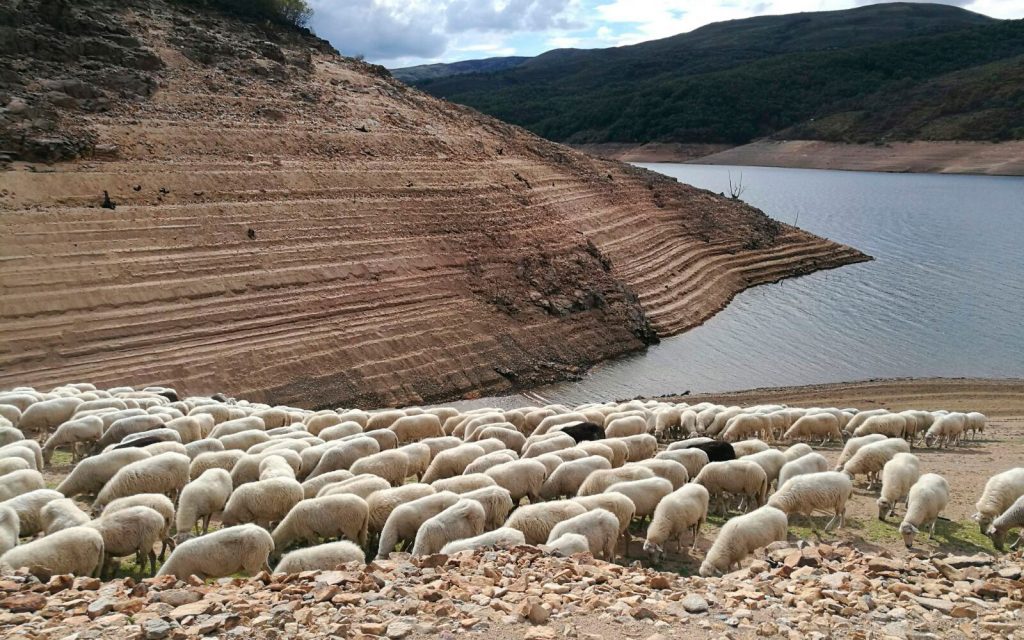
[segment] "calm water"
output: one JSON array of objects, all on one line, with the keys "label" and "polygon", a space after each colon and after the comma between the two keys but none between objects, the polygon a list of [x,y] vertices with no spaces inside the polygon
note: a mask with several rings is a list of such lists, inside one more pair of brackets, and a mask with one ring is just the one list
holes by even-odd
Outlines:
[{"label": "calm water", "polygon": [[541,396],[557,402],[578,402],[691,391],[720,391],[884,377],[942,376],[1024,377],[1024,178],[863,173],[769,168],[654,164],[644,166],[714,192],[727,191],[729,174],[747,187],[742,198],[780,220],[858,248],[875,257],[874,261],[747,290],[702,327],[671,338],[641,354],[597,366],[584,380],[537,389]]}]

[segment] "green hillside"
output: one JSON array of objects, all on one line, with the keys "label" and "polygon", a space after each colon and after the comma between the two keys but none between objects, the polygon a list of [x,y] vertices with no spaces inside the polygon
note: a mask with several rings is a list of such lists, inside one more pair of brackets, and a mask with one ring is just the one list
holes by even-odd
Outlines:
[{"label": "green hillside", "polygon": [[1007,139],[1024,137],[1024,108],[1020,64],[1024,49],[1024,21],[999,21],[950,6],[898,2],[842,11],[762,17],[710,25],[687,34],[627,47],[598,50],[555,50],[503,71],[443,77],[416,83],[424,90],[528,128],[550,139],[574,143],[617,142],[743,143],[771,135],[857,141],[888,139]]}]

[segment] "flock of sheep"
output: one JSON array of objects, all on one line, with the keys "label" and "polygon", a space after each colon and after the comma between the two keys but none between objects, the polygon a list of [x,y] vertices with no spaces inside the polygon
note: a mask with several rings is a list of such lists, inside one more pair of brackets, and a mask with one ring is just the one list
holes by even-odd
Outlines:
[{"label": "flock of sheep", "polygon": [[[643,550],[657,563],[670,545],[686,555],[695,545],[710,510],[740,513],[727,521],[702,560],[700,575],[719,575],[734,568],[754,550],[786,537],[791,516],[825,512],[833,517],[826,527],[842,527],[854,480],[863,475],[870,488],[879,483],[878,516],[884,520],[905,504],[900,532],[909,547],[919,529],[933,527],[949,499],[949,485],[939,474],[921,474],[913,445],[951,446],[984,430],[986,417],[977,413],[793,408],[777,405],[742,408],[701,403],[691,406],[657,401],[459,411],[454,408],[316,411],[238,401],[221,396],[180,398],[174,390],[160,387],[99,389],[82,382],[43,392],[24,387],[0,393],[0,573],[25,568],[37,574],[111,575],[119,558],[134,556],[141,570],[156,571],[159,545],[160,575],[217,577],[268,570],[291,573],[386,556],[399,548],[420,555],[520,544],[540,545],[553,554],[588,552],[612,562],[631,522],[649,518]],[[1000,550],[1008,532],[1024,523],[1024,468],[1014,468],[988,480],[975,517]],[[47,489],[41,472],[60,448],[68,451],[76,464],[56,489]],[[835,470],[805,441],[846,441]],[[769,447],[764,440],[794,443],[785,450]],[[222,526],[210,531],[215,516]]]}]

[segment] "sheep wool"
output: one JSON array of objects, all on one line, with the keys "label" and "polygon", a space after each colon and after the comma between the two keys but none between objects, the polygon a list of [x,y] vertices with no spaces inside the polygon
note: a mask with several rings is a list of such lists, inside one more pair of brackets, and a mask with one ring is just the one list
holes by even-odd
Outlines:
[{"label": "sheep wool", "polygon": [[879,520],[883,520],[892,515],[898,502],[906,500],[910,489],[920,477],[919,462],[916,456],[908,453],[898,453],[883,466],[881,494],[877,501]]},{"label": "sheep wool", "polygon": [[511,528],[501,527],[474,537],[451,542],[447,544],[441,549],[440,554],[451,555],[463,551],[469,551],[490,548],[509,548],[526,543],[522,532]]},{"label": "sheep wool", "polygon": [[845,523],[846,505],[853,491],[851,478],[842,472],[826,471],[800,475],[787,480],[768,501],[768,505],[778,509],[789,515],[798,514],[809,516],[816,511],[823,511],[833,514],[833,518],[824,526],[827,531],[834,524],[841,528]]},{"label": "sheep wool", "polygon": [[323,571],[332,570],[348,563],[365,563],[365,554],[360,547],[349,541],[338,541],[296,550],[285,555],[273,570],[274,573],[294,574],[309,571]]},{"label": "sheep wool", "polygon": [[241,572],[251,576],[262,570],[270,571],[268,558],[274,547],[273,539],[268,531],[254,524],[245,524],[236,526],[230,526],[202,536],[188,540],[177,546],[156,576],[173,575],[182,580],[193,574],[201,579],[225,577]]},{"label": "sheep wool", "polygon": [[676,490],[661,500],[655,510],[651,523],[648,528],[643,550],[649,554],[654,562],[658,563],[664,554],[664,547],[667,541],[675,541],[678,551],[684,551],[683,540],[686,535],[690,535],[692,539],[691,549],[695,548],[700,530],[706,520],[710,497],[708,490],[701,485],[689,484]]},{"label": "sheep wool", "polygon": [[941,475],[930,473],[922,475],[909,491],[907,511],[899,529],[907,549],[912,548],[914,536],[921,528],[929,527],[929,539],[933,536],[936,522],[938,517],[948,504],[950,492],[947,482]]},{"label": "sheep wool", "polygon": [[102,535],[93,528],[82,526],[75,526],[13,548],[0,556],[0,574],[9,575],[19,568],[25,567],[32,571],[40,569],[51,575],[64,574],[72,574],[78,576],[98,576],[104,559],[104,544]]},{"label": "sheep wool", "polygon": [[425,521],[418,529],[411,553],[415,556],[430,555],[439,552],[447,543],[466,538],[474,537],[483,533],[486,515],[482,506],[476,500],[462,499],[435,516]]},{"label": "sheep wool", "polygon": [[617,518],[610,512],[600,508],[591,510],[560,522],[554,526],[549,534],[548,543],[553,542],[563,535],[569,533],[574,533],[582,535],[587,539],[589,551],[596,557],[601,557],[610,562],[615,560],[615,549],[618,538],[619,526]]},{"label": "sheep wool", "polygon": [[304,499],[296,504],[272,532],[276,554],[280,555],[293,541],[297,540],[311,544],[319,543],[320,539],[344,537],[362,546],[366,544],[368,534],[369,516],[369,508],[366,502],[358,496],[347,494],[338,494],[317,498]]},{"label": "sheep wool", "polygon": [[788,523],[786,513],[771,506],[765,506],[746,514],[733,518],[726,522],[707,553],[699,571],[700,575],[704,577],[719,576],[731,570],[739,568],[741,562],[754,551],[773,542],[786,540]]}]

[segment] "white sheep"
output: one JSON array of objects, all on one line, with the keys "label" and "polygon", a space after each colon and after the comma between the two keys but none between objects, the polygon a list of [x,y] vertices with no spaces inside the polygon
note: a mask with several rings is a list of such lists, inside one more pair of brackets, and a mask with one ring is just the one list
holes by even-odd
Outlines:
[{"label": "white sheep", "polygon": [[982,533],[986,533],[993,520],[1008,509],[1020,496],[1024,495],[1024,467],[1016,467],[992,476],[986,483],[981,496],[975,506],[977,511],[972,518],[979,523]]},{"label": "white sheep", "polygon": [[625,537],[629,525],[636,514],[636,506],[628,496],[617,492],[611,492],[573,498],[572,501],[579,503],[588,510],[603,509],[614,514],[619,521],[619,537]]},{"label": "white sheep", "polygon": [[795,421],[783,435],[783,439],[789,441],[798,440],[821,439],[822,445],[831,440],[842,442],[843,438],[839,420],[836,416],[829,413],[816,413],[802,416]]},{"label": "white sheep", "polygon": [[715,442],[714,438],[703,436],[697,436],[669,444],[666,451],[673,451],[682,449],[686,449],[706,443]]},{"label": "white sheep", "polygon": [[589,552],[589,542],[586,537],[580,534],[572,533],[567,533],[541,548],[553,556],[568,557],[580,553],[585,553]]},{"label": "white sheep", "polygon": [[521,457],[525,459],[528,458],[534,458],[544,454],[574,447],[576,443],[572,436],[561,432],[553,432],[555,433],[546,434],[540,439],[531,442],[531,438],[537,438],[537,436],[533,436],[526,441],[525,448],[522,452]]},{"label": "white sheep", "polygon": [[757,549],[778,541],[785,541],[787,537],[788,518],[784,512],[771,506],[764,506],[754,511],[734,518],[726,522],[707,553],[699,571],[700,575],[704,577],[719,576],[735,568],[738,569],[743,560]]},{"label": "white sheep", "polygon": [[563,520],[555,525],[549,534],[547,542],[549,545],[563,535],[569,533],[574,533],[582,535],[587,538],[589,551],[596,557],[600,557],[610,562],[615,561],[615,550],[619,532],[619,524],[615,515],[603,509],[591,509],[582,514]]},{"label": "white sheep", "polygon": [[165,421],[162,416],[142,413],[142,415],[131,416],[118,419],[105,429],[103,433],[94,446],[94,451],[100,451],[111,445],[119,443],[128,436],[163,427]]},{"label": "white sheep", "polygon": [[429,495],[433,495],[436,491],[432,486],[420,483],[410,483],[405,485],[373,492],[366,499],[369,512],[368,519],[368,530],[371,536],[380,533],[393,510],[399,506]]},{"label": "white sheep", "polygon": [[161,538],[162,544],[159,556],[162,561],[167,549],[174,546],[174,541],[170,536],[171,529],[175,522],[175,510],[174,503],[164,495],[151,493],[141,493],[116,499],[110,502],[103,510],[103,515],[115,512],[119,510],[136,506],[146,506],[160,513],[164,520],[164,527]]},{"label": "white sheep", "polygon": [[762,467],[765,472],[770,486],[777,481],[782,468],[787,462],[786,458],[784,453],[776,449],[766,449],[766,450],[744,457],[743,460],[755,463]]},{"label": "white sheep", "polygon": [[722,440],[732,443],[753,437],[767,437],[770,432],[771,426],[770,419],[765,416],[754,414],[739,414],[728,420],[720,435]]},{"label": "white sheep", "polygon": [[844,433],[851,434],[865,421],[871,417],[879,415],[886,415],[890,413],[887,409],[875,409],[873,410],[859,411],[849,420],[844,428]]},{"label": "white sheep", "polygon": [[360,547],[351,542],[343,540],[300,549],[290,552],[283,557],[274,569],[274,573],[294,574],[309,571],[327,571],[352,562],[365,563],[365,554]]},{"label": "white sheep", "polygon": [[578,496],[589,496],[602,493],[609,487],[618,482],[646,479],[656,477],[652,470],[642,466],[624,466],[617,468],[593,471],[586,479],[577,493]]},{"label": "white sheep", "polygon": [[296,478],[295,470],[284,457],[277,455],[271,455],[260,460],[259,469],[259,480],[264,480],[277,477],[284,477],[294,479]]},{"label": "white sheep", "polygon": [[462,444],[456,447],[440,451],[432,458],[430,465],[422,477],[423,482],[429,484],[436,480],[453,477],[462,474],[470,463],[485,455],[485,450],[476,444]]},{"label": "white sheep", "polygon": [[160,540],[165,527],[165,521],[162,515],[147,506],[135,506],[108,513],[104,513],[102,517],[89,523],[90,527],[96,529],[103,536],[104,546],[104,569],[100,573],[109,577],[116,574],[116,568],[111,566],[116,558],[132,555],[137,556],[140,569],[144,574],[147,560],[152,574],[156,569],[156,553],[154,549],[156,542]]},{"label": "white sheep", "polygon": [[227,436],[235,435],[249,431],[266,431],[266,425],[261,418],[254,416],[245,417],[226,421],[217,424],[210,433],[209,437],[217,439],[222,439]]},{"label": "white sheep", "polygon": [[11,457],[18,457],[28,462],[31,468],[37,470],[43,470],[42,454],[41,448],[37,442],[33,440],[20,440],[0,448],[0,459]]},{"label": "white sheep", "polygon": [[348,468],[354,475],[367,474],[375,475],[386,480],[394,487],[403,484],[408,475],[409,458],[400,451],[392,449],[369,455],[357,460]]},{"label": "white sheep", "polygon": [[491,477],[483,473],[470,473],[462,475],[438,480],[430,485],[436,491],[449,491],[458,494],[460,494],[486,487],[498,486],[496,481]]},{"label": "white sheep", "polygon": [[418,414],[420,415],[408,416],[404,415],[386,427],[396,434],[399,443],[404,443],[421,440],[430,437],[440,437],[444,435],[440,419],[436,416],[429,414]]},{"label": "white sheep", "polygon": [[547,468],[543,463],[530,459],[522,459],[500,464],[488,469],[483,473],[493,479],[497,485],[502,487],[509,491],[514,502],[518,504],[523,497],[527,497],[532,505],[540,500],[540,492],[547,475]]},{"label": "white sheep", "polygon": [[888,438],[883,440],[864,445],[843,465],[842,472],[848,475],[852,479],[862,474],[867,476],[869,490],[875,485],[884,466],[897,453],[910,453],[909,443],[900,438]]},{"label": "white sheep", "polygon": [[785,464],[780,471],[777,481],[777,486],[780,486],[792,478],[801,475],[826,471],[829,467],[827,459],[822,455],[816,452],[811,453],[801,456]]},{"label": "white sheep", "polygon": [[488,425],[473,434],[480,440],[487,439],[496,439],[504,443],[505,447],[512,451],[517,452],[522,450],[526,442],[526,438],[522,433],[517,430],[508,428],[500,424]]},{"label": "white sheep", "polygon": [[833,515],[832,519],[824,526],[827,532],[835,523],[839,529],[845,525],[846,504],[852,494],[853,486],[850,477],[840,472],[826,471],[817,473],[799,475],[788,480],[779,487],[778,491],[769,498],[768,505],[781,510],[789,516],[799,514],[809,517],[816,511],[824,511]]},{"label": "white sheep", "polygon": [[69,574],[81,576],[98,576],[104,560],[104,546],[102,534],[94,529],[83,526],[76,526],[56,532],[50,535],[10,549],[0,557],[0,574],[9,575],[19,568],[26,567],[33,573],[42,572],[50,575]]},{"label": "white sheep", "polygon": [[872,434],[866,436],[849,438],[844,446],[834,470],[841,471],[846,462],[854,456],[860,448],[868,444],[882,441],[888,439],[883,434]]},{"label": "white sheep", "polygon": [[70,474],[55,488],[66,497],[74,497],[78,495],[97,495],[105,484],[121,469],[135,462],[152,457],[149,453],[141,449],[129,448],[106,452],[83,460],[74,466]]},{"label": "white sheep", "polygon": [[505,527],[501,527],[470,538],[466,538],[448,543],[440,550],[440,554],[451,555],[463,551],[469,551],[490,548],[509,548],[519,545],[525,544],[525,538],[521,532],[515,529]]},{"label": "white sheep", "polygon": [[743,460],[730,460],[710,463],[704,467],[694,480],[695,483],[705,486],[708,490],[712,500],[720,505],[724,515],[728,510],[727,497],[741,497],[742,501],[739,508],[742,509],[752,504],[760,508],[765,502],[768,490],[768,476],[759,464]]},{"label": "white sheep", "polygon": [[342,494],[347,494],[356,495],[366,500],[374,493],[392,488],[388,482],[382,478],[369,474],[362,474],[364,475],[354,476],[352,479],[326,485],[317,493],[316,497],[322,497],[327,495]]},{"label": "white sheep", "polygon": [[469,499],[461,499],[453,505],[424,522],[417,532],[411,552],[414,556],[431,555],[439,552],[447,543],[461,539],[474,537],[483,534],[486,514],[480,502]]},{"label": "white sheep", "polygon": [[189,481],[190,460],[186,455],[177,453],[164,453],[131,463],[118,471],[103,487],[98,494],[93,504],[94,510],[101,510],[107,503],[118,498],[140,493],[160,493],[169,494],[175,497]]},{"label": "white sheep", "polygon": [[481,488],[461,494],[461,498],[475,500],[481,504],[486,514],[485,525],[485,530],[498,528],[505,521],[515,505],[508,490],[498,486]]},{"label": "white sheep", "polygon": [[664,478],[655,477],[646,479],[618,482],[607,488],[604,493],[619,493],[631,499],[635,507],[634,517],[642,519],[646,517],[652,516],[660,500],[671,493],[674,489],[672,483]]},{"label": "white sheep", "polygon": [[77,461],[86,454],[89,448],[98,441],[102,434],[103,424],[102,419],[96,416],[86,416],[62,423],[57,429],[46,441],[42,448],[44,464],[49,465],[54,452],[58,447],[71,445],[72,460]]},{"label": "white sheep", "polygon": [[[906,435],[907,429],[907,421],[905,417],[897,414],[884,414],[869,417],[856,428],[853,432],[853,437],[860,437],[873,434],[880,434],[890,438],[902,438]],[[916,419],[914,426],[916,430]]]},{"label": "white sheep", "polygon": [[408,476],[413,477],[419,480],[428,468],[431,461],[431,455],[429,447],[420,442],[403,445],[396,450],[404,453],[408,461],[407,472]]},{"label": "white sheep", "polygon": [[540,498],[547,500],[562,497],[571,497],[576,495],[586,478],[594,471],[611,469],[611,461],[599,456],[590,456],[581,459],[567,462],[560,465],[547,477],[542,486],[539,493]]},{"label": "white sheep", "polygon": [[802,443],[797,443],[791,446],[783,452],[787,462],[791,462],[799,458],[813,453],[813,449],[808,444],[800,442]]},{"label": "white sheep", "polygon": [[227,527],[237,524],[255,523],[268,529],[272,523],[279,522],[303,497],[302,487],[296,480],[288,478],[274,478],[245,484],[235,489],[226,503],[222,516],[222,524]]},{"label": "white sheep", "polygon": [[988,420],[987,416],[979,412],[970,412],[966,414],[966,430],[971,431],[973,440],[979,433],[983,434]]},{"label": "white sheep", "polygon": [[696,548],[698,535],[707,517],[710,495],[706,488],[697,484],[687,484],[662,499],[655,510],[652,520],[647,529],[643,550],[650,555],[653,562],[659,563],[664,554],[664,548],[667,541],[675,541],[677,551],[684,552],[683,538],[689,534],[692,538],[691,550]]},{"label": "white sheep", "polygon": [[700,449],[694,448],[679,449],[662,451],[656,454],[654,459],[661,459],[672,460],[681,464],[685,467],[690,478],[696,477],[702,468],[708,464],[709,458],[706,452]]},{"label": "white sheep", "polygon": [[353,440],[359,438],[368,438],[377,442],[380,451],[398,448],[399,442],[395,433],[386,428],[381,429],[369,430],[358,436],[351,436],[342,439],[342,442]]},{"label": "white sheep", "polygon": [[73,500],[66,498],[59,498],[46,503],[40,510],[40,519],[43,530],[46,535],[75,526],[81,526],[87,524],[91,519]]},{"label": "white sheep", "polygon": [[908,498],[907,509],[904,519],[899,528],[905,544],[908,549],[912,547],[915,534],[922,528],[929,527],[929,539],[933,538],[936,521],[948,503],[950,494],[948,483],[942,476],[932,473],[922,475],[910,490]]},{"label": "white sheep", "polygon": [[[221,452],[225,451],[222,443],[218,440],[207,438],[205,439],[196,440],[185,445],[185,452],[193,462],[200,455],[204,453]],[[242,452],[233,450],[234,453],[242,454]]]},{"label": "white sheep", "polygon": [[178,545],[158,572],[157,576],[172,575],[184,580],[193,574],[201,579],[225,577],[241,572],[252,576],[261,570],[270,571],[268,558],[274,547],[273,539],[268,531],[254,524],[244,524],[224,528],[205,535],[188,540]]},{"label": "white sheep", "polygon": [[[1024,496],[1021,496],[1007,509],[995,519],[986,531],[987,535],[991,538],[996,549],[1000,551],[1004,551],[1004,545],[1007,533],[1012,529],[1020,527],[1024,524]],[[1011,549],[1018,547],[1024,538],[1024,532],[1023,530],[1017,541],[1011,545]]]},{"label": "white sheep", "polygon": [[211,517],[223,511],[232,491],[232,485],[230,474],[222,468],[209,469],[182,489],[179,499],[176,517],[176,529],[179,536],[183,538],[193,532],[198,522],[202,520],[202,533],[207,534]]},{"label": "white sheep", "polygon": [[31,464],[19,457],[17,458],[0,458],[0,478],[16,471],[27,470],[31,470]]},{"label": "white sheep", "polygon": [[[250,482],[261,480],[261,467],[267,458],[278,458],[288,464],[293,472],[293,479],[298,477],[297,471],[302,469],[301,455],[291,450],[272,450],[254,454],[245,454],[239,458],[230,469],[233,486],[236,488]],[[229,457],[226,450],[223,456],[219,454],[210,457],[210,462],[215,462],[221,460],[227,461]],[[284,469],[278,463],[274,463],[275,469]],[[206,463],[199,465],[193,463],[193,467],[205,467]]]},{"label": "white sheep", "polygon": [[303,490],[305,498],[315,497],[323,487],[350,480],[355,477],[351,471],[345,470],[338,470],[319,475],[315,478],[307,480],[302,483]]},{"label": "white sheep", "polygon": [[652,458],[658,450],[658,444],[657,440],[654,436],[647,434],[642,434],[609,440],[611,441],[618,441],[627,445],[628,449],[627,462],[636,462]]},{"label": "white sheep", "polygon": [[948,414],[936,416],[932,424],[925,434],[925,442],[928,447],[934,444],[940,447],[956,444],[960,441],[967,427],[967,415],[955,412]]},{"label": "white sheep", "polygon": [[226,450],[240,450],[245,451],[258,444],[265,443],[270,441],[270,436],[264,431],[255,429],[248,430],[233,434],[221,436],[217,438],[221,441]]},{"label": "white sheep", "polygon": [[0,557],[19,543],[19,536],[20,524],[17,512],[11,507],[0,505]]},{"label": "white sheep", "polygon": [[[247,454],[238,450],[221,450],[201,453],[191,460],[189,473],[191,481],[198,478],[207,470],[217,468],[225,470],[230,473]],[[247,481],[253,481],[258,478],[258,460],[252,463],[255,468],[255,477]],[[251,473],[250,469],[247,474]]]},{"label": "white sheep", "polygon": [[43,530],[43,526],[40,511],[48,502],[65,497],[59,492],[47,489],[38,489],[17,496],[2,502],[0,504],[12,508],[18,514],[19,522],[19,536],[24,537],[33,536]]},{"label": "white sheep", "polygon": [[382,530],[378,547],[377,559],[386,559],[399,542],[409,542],[414,539],[418,530],[423,523],[458,502],[462,496],[449,492],[440,492],[417,499],[397,507],[390,513]]},{"label": "white sheep", "polygon": [[882,483],[880,495],[877,501],[879,520],[884,520],[894,512],[897,504],[908,499],[910,488],[916,483],[920,476],[919,461],[917,457],[908,453],[898,453],[884,465],[882,473]]},{"label": "white sheep", "polygon": [[303,499],[294,506],[272,532],[275,545],[275,555],[281,555],[294,540],[310,544],[318,544],[321,538],[327,539],[344,537],[364,547],[368,538],[369,508],[365,500],[357,496],[348,494],[336,494],[317,498]]},{"label": "white sheep", "polygon": [[752,439],[750,440],[746,440],[732,444],[733,450],[737,458],[744,457],[767,450],[769,447],[766,443],[758,439]]},{"label": "white sheep", "polygon": [[8,473],[0,478],[0,502],[7,500],[16,496],[36,490],[45,488],[45,483],[42,474],[33,469],[23,469]]},{"label": "white sheep", "polygon": [[605,425],[605,438],[621,438],[634,435],[646,434],[648,430],[648,424],[646,418],[639,416],[627,416],[618,418],[612,420]]},{"label": "white sheep", "polygon": [[514,451],[508,450],[504,450],[486,454],[475,460],[467,466],[462,475],[481,474],[491,467],[518,459],[518,455]]},{"label": "white sheep", "polygon": [[314,434],[325,441],[329,441],[341,439],[350,436],[359,434],[363,432],[362,426],[353,421],[346,421],[323,429]]},{"label": "white sheep", "polygon": [[510,515],[504,526],[513,528],[523,532],[527,544],[535,545],[542,544],[549,539],[551,530],[560,522],[584,513],[588,510],[579,503],[569,500],[560,500],[528,505],[518,508]]},{"label": "white sheep", "polygon": [[[73,397],[60,397],[33,403],[27,406],[21,406],[22,414],[17,425],[23,432],[44,432],[54,428],[71,418],[78,406],[82,404],[83,400]],[[13,404],[15,400],[9,397],[4,403]]]},{"label": "white sheep", "polygon": [[575,449],[582,451],[589,456],[599,456],[604,458],[614,467],[615,455],[613,448],[601,441],[584,441],[577,444]]}]

